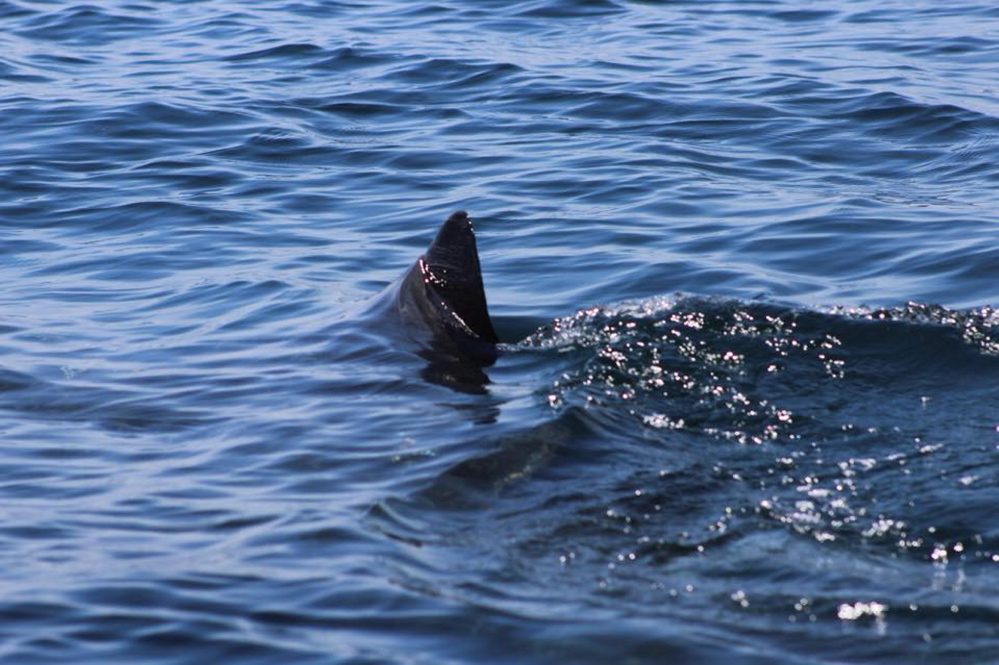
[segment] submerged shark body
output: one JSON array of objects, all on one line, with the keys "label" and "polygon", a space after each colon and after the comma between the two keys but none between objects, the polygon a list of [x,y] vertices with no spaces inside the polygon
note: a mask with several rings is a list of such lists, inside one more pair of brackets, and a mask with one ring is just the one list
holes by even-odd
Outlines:
[{"label": "submerged shark body", "polygon": [[424,331],[420,336],[425,343],[429,336],[429,343],[422,354],[433,362],[445,359],[450,366],[459,361],[468,361],[479,368],[491,365],[496,360],[498,339],[489,316],[473,227],[467,213],[458,210],[447,219],[426,251],[394,286],[391,297],[406,329]]}]

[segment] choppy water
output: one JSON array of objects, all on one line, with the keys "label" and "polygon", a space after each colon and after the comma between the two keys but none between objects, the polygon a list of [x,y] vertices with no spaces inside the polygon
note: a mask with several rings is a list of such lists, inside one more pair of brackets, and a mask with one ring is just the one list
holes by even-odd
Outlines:
[{"label": "choppy water", "polygon": [[[287,663],[987,663],[999,652],[999,314],[999,9],[989,2],[627,2],[623,0],[534,0],[519,2],[75,2],[0,0],[0,657],[4,662]],[[474,214],[491,308],[505,347],[493,368],[433,364],[368,306],[415,259],[448,213],[461,207]]]}]

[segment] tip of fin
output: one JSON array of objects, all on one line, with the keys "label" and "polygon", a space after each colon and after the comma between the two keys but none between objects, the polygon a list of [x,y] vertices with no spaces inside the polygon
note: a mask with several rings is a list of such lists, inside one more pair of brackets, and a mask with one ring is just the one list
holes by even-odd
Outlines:
[{"label": "tip of fin", "polygon": [[457,232],[474,232],[471,219],[465,210],[460,210],[451,214],[444,223],[441,228],[438,237],[446,231]]}]

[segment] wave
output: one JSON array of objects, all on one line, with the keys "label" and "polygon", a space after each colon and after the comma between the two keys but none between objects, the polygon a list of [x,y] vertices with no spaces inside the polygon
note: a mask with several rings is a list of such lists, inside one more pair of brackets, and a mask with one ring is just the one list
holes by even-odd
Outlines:
[{"label": "wave", "polygon": [[[999,313],[987,308],[962,310],[912,303],[902,307],[805,310],[770,304],[676,296],[591,308],[554,321],[507,350],[516,365],[528,357],[542,363],[550,382],[533,390],[538,423],[496,439],[466,443],[466,453],[412,494],[379,502],[368,514],[369,527],[400,542],[399,565],[410,566],[409,547],[420,547],[420,578],[474,602],[527,613],[567,603],[597,611],[608,602],[626,614],[668,615],[707,611],[719,627],[773,631],[773,613],[803,621],[841,618],[845,607],[854,612],[852,570],[879,580],[870,597],[888,599],[877,612],[906,613],[904,633],[930,626],[952,602],[948,593],[913,589],[910,579],[950,564],[977,571],[999,559],[999,535],[992,526],[991,505],[996,500],[994,388],[999,372]],[[994,620],[999,611],[986,596],[972,592],[960,600],[975,622]],[[515,602],[503,595],[513,585],[524,585]],[[696,569],[699,589],[683,582]]]}]

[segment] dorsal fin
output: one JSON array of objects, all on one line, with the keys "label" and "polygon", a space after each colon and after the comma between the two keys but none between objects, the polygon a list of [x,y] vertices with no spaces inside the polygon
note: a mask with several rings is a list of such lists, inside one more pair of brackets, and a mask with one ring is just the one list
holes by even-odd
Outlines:
[{"label": "dorsal fin", "polygon": [[489,317],[474,232],[471,221],[466,212],[459,211],[454,213],[446,220],[421,260],[424,282],[437,293],[459,319],[476,335],[483,341],[494,344],[499,342]]}]

